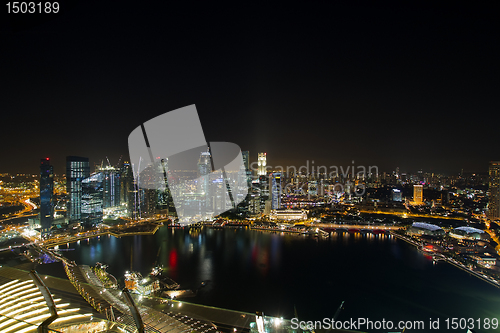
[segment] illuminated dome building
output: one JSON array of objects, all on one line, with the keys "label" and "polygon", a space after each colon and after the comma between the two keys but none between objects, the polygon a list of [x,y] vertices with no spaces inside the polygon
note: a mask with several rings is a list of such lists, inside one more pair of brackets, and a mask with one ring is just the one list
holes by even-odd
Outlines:
[{"label": "illuminated dome building", "polygon": [[452,237],[458,239],[479,240],[488,240],[490,237],[487,233],[482,230],[471,227],[459,227],[455,228],[449,232],[450,237]]},{"label": "illuminated dome building", "polygon": [[445,235],[445,231],[440,227],[432,224],[421,222],[414,222],[407,232],[409,235],[416,236],[420,236],[424,235],[437,237],[441,237]]}]

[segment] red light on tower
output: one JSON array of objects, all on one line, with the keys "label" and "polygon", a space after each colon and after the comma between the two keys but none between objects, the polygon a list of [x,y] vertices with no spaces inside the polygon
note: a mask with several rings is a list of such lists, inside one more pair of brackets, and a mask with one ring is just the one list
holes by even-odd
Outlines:
[{"label": "red light on tower", "polygon": [[47,156],[46,160],[49,161],[49,158]]}]

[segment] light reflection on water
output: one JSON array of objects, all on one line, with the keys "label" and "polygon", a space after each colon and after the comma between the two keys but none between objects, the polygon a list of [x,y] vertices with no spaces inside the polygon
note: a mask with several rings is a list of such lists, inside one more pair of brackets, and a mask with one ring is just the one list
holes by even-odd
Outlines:
[{"label": "light reflection on water", "polygon": [[309,320],[320,320],[334,315],[340,303],[346,301],[340,319],[364,317],[374,320],[427,320],[441,316],[443,322],[446,317],[499,318],[500,314],[497,310],[500,299],[500,290],[460,270],[442,262],[435,265],[413,247],[404,242],[385,235],[343,233],[326,238],[240,229],[173,230],[163,227],[156,234],[146,236],[106,237],[69,245],[77,250],[64,253],[67,257],[79,263],[92,265],[99,261],[110,265],[109,271],[119,279],[123,277],[124,271],[133,269],[147,275],[155,264],[163,265],[172,279],[181,284],[181,288],[197,288],[203,280],[208,283],[199,292],[197,296],[186,301],[249,312],[262,311],[266,314],[279,317],[293,318],[294,304],[300,317]]}]

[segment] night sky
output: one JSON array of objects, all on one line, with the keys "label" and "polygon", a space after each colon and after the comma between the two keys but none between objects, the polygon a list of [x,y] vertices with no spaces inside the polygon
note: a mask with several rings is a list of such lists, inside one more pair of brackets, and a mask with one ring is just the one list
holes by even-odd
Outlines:
[{"label": "night sky", "polygon": [[250,152],[254,161],[259,151],[267,152],[269,165],[304,165],[306,160],[314,160],[316,165],[370,165],[378,165],[380,171],[391,171],[399,166],[402,171],[428,171],[455,174],[463,170],[485,172],[490,160],[500,159],[499,112],[500,50],[498,40],[499,23],[496,7],[473,3],[469,6],[370,4],[359,2],[322,4],[300,3],[273,5],[226,5],[191,3],[182,8],[166,1],[149,3],[137,1],[62,1],[59,14],[7,14],[5,5],[0,16],[0,73],[1,147],[0,172],[37,172],[40,158],[51,157],[57,174],[64,173],[65,156],[70,155],[88,156],[94,164],[108,157],[113,165],[119,158],[128,159],[128,135],[135,127],[159,114],[196,103],[207,141],[230,141]]}]

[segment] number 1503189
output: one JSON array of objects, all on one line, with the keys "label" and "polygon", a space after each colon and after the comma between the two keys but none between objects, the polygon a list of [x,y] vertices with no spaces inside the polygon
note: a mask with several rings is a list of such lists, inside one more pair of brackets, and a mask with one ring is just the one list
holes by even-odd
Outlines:
[{"label": "number 1503189", "polygon": [[444,321],[446,322],[447,329],[453,329],[451,330],[462,329],[486,329],[484,330],[493,329],[497,329],[499,325],[499,322],[497,318],[491,318],[493,319],[487,318],[480,319],[468,318],[448,318]]},{"label": "number 1503189", "polygon": [[25,14],[44,13],[48,14],[53,13],[58,13],[60,8],[58,2],[9,2],[5,5],[7,6],[7,10],[9,14]]}]

